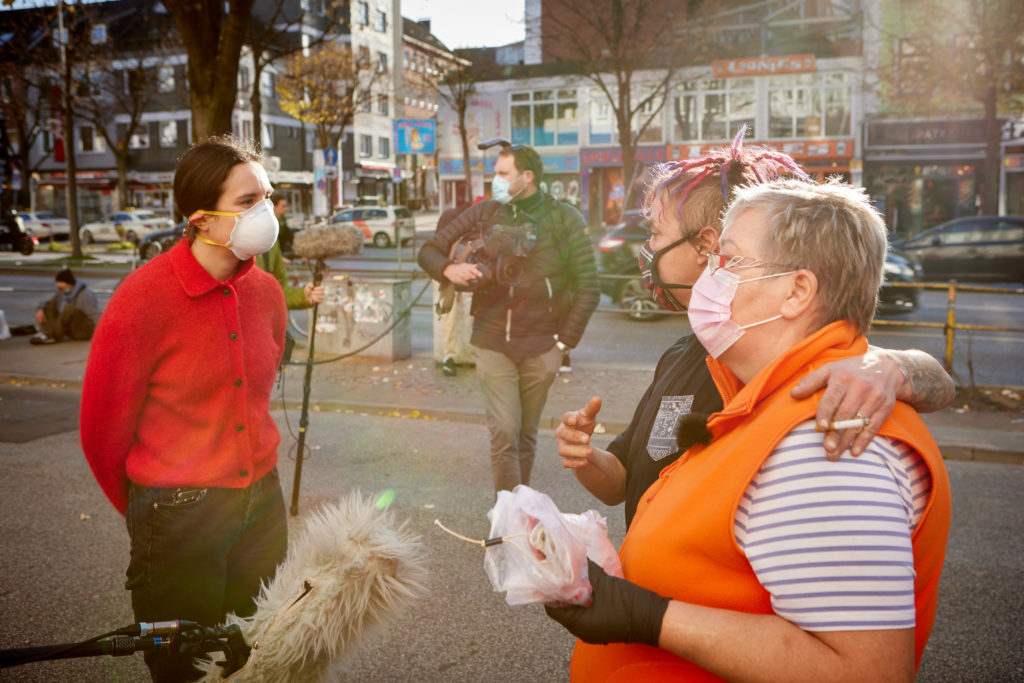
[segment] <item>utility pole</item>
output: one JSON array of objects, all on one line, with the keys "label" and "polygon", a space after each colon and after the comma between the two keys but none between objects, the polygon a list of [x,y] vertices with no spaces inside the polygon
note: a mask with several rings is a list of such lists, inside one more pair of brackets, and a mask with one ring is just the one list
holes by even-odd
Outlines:
[{"label": "utility pole", "polygon": [[63,120],[63,138],[66,167],[66,199],[69,224],[69,236],[72,248],[72,259],[82,259],[79,229],[79,219],[77,205],[77,191],[75,149],[74,120],[71,104],[71,95],[72,81],[71,66],[67,58],[66,47],[70,33],[65,31],[64,18],[64,1],[58,0],[58,21],[62,75],[63,83],[61,101]]}]

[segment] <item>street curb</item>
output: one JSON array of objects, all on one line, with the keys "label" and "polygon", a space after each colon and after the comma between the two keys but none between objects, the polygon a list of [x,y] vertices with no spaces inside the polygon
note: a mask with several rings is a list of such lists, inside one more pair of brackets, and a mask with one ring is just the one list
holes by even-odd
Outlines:
[{"label": "street curb", "polygon": [[[333,412],[388,416],[399,418],[468,423],[482,425],[486,423],[484,413],[454,410],[423,409],[389,404],[364,403],[360,404],[330,401],[316,401],[311,408],[311,413]],[[937,444],[944,460],[969,461],[997,464],[1024,466],[1024,452],[1019,452],[997,449],[988,449],[976,446],[950,445]],[[283,409],[301,411],[302,405],[301,401],[290,399],[271,401],[271,409]],[[602,422],[603,434],[612,435],[619,434],[627,428],[628,423]],[[553,431],[560,423],[560,417],[542,417],[540,425],[541,429]]]},{"label": "street curb", "polygon": [[[316,400],[310,402],[310,412],[315,414],[327,412],[387,416],[399,418],[486,425],[485,415],[481,412],[452,409],[420,408],[407,405],[367,402],[362,403]],[[956,443],[938,444],[944,460],[1024,466],[1024,452],[990,448]],[[0,383],[81,391],[82,381],[58,381],[0,373]],[[270,403],[271,410],[284,409],[291,411],[302,411],[302,400],[274,398]],[[602,435],[616,435],[625,430],[629,424],[614,422],[601,422]],[[543,416],[540,425],[541,429],[553,431],[561,421],[560,416]]]}]

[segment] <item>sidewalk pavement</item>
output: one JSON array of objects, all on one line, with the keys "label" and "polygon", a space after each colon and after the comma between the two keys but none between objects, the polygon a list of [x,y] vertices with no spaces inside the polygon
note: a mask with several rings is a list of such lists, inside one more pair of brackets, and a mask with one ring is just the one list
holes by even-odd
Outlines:
[{"label": "sidewalk pavement", "polygon": [[[483,424],[484,410],[473,368],[460,366],[456,378],[444,377],[429,351],[421,351],[402,361],[356,357],[314,366],[310,386],[310,413],[325,412],[402,416],[411,418]],[[1024,403],[1013,389],[1004,400],[1016,408],[1009,410],[973,410],[960,403],[923,417],[946,458],[1024,465]],[[626,427],[651,378],[654,367],[634,362],[622,367],[610,362],[597,367],[575,366],[572,372],[557,377],[549,395],[540,427],[553,430],[564,412],[582,407],[595,394],[603,398],[598,432],[607,436],[597,442],[604,443]],[[80,390],[90,342],[69,342],[33,347],[26,336],[0,341],[0,382],[55,387]],[[302,405],[305,365],[288,366],[274,396],[297,414]],[[307,355],[300,345],[292,358],[301,362]]]}]

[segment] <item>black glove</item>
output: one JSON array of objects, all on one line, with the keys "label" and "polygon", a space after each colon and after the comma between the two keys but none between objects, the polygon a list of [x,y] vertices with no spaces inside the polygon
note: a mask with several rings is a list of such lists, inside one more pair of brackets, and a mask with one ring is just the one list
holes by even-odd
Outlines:
[{"label": "black glove", "polygon": [[593,596],[590,604],[584,607],[574,606],[559,607],[546,605],[545,609],[549,617],[559,622],[574,635],[587,643],[596,644],[605,644],[617,642],[647,644],[657,648],[662,625],[662,621],[670,600],[626,580],[607,575],[601,567],[588,559],[589,578],[593,588]]}]

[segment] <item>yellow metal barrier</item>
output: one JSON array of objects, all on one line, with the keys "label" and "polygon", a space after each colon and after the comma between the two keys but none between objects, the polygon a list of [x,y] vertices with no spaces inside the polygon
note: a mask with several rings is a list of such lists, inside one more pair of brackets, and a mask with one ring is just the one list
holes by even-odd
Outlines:
[{"label": "yellow metal barrier", "polygon": [[1023,295],[1024,290],[1008,288],[970,285],[958,285],[954,278],[946,284],[938,283],[888,283],[888,286],[924,289],[947,289],[947,310],[945,323],[896,321],[874,319],[872,326],[943,328],[946,344],[943,362],[946,372],[952,372],[955,337],[956,330],[970,330],[1024,333],[1024,328],[1013,328],[993,326],[960,324],[956,324],[957,295],[958,291],[965,292],[1001,293]]}]

